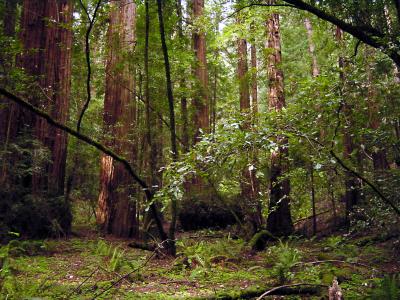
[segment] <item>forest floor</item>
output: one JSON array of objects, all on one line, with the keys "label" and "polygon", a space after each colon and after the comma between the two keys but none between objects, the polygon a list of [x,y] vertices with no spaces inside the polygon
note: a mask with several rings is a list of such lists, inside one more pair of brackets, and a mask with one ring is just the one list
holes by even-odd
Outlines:
[{"label": "forest floor", "polygon": [[[25,297],[41,297],[36,299],[240,299],[249,298],[273,287],[288,283],[300,283],[328,285],[337,277],[346,299],[364,299],[372,293],[376,293],[376,299],[386,299],[384,285],[391,285],[390,279],[381,280],[388,274],[399,274],[400,270],[399,247],[397,238],[387,240],[371,236],[352,238],[342,235],[318,239],[292,239],[288,241],[269,244],[265,251],[252,252],[246,242],[239,239],[232,239],[227,231],[208,231],[180,233],[178,237],[178,257],[174,259],[157,255],[153,252],[128,247],[129,241],[106,237],[101,239],[97,234],[86,230],[81,232],[81,236],[66,239],[39,241],[29,241],[9,244],[7,262],[9,273],[1,278],[4,291],[9,291],[1,296],[5,299],[25,299]],[[314,299],[309,294],[300,296],[287,296],[283,299]],[[316,300],[327,294],[327,288],[323,287]]]}]

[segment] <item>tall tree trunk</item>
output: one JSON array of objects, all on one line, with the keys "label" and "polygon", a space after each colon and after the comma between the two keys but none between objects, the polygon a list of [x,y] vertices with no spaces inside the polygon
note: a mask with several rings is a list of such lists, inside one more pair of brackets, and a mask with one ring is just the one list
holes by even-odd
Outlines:
[{"label": "tall tree trunk", "polygon": [[[109,46],[106,69],[106,85],[104,105],[104,127],[107,134],[105,144],[116,151],[120,155],[129,158],[131,164],[135,162],[137,147],[131,140],[132,129],[135,124],[134,116],[136,108],[135,98],[132,92],[135,83],[132,62],[126,59],[133,53],[136,35],[136,4],[129,0],[123,0],[118,3],[113,4],[110,16],[110,23],[107,34]],[[125,237],[137,236],[139,226],[136,222],[136,204],[130,199],[136,189],[132,187],[130,176],[122,165],[109,156],[102,155],[101,160],[100,191],[97,212],[97,222],[105,232],[118,236]]]},{"label": "tall tree trunk", "polygon": [[251,66],[252,70],[251,85],[251,109],[253,114],[253,118],[257,115],[258,111],[258,93],[257,72],[257,53],[256,49],[255,40],[253,40],[251,44]]},{"label": "tall tree trunk", "polygon": [[[343,113],[345,117],[345,125],[343,131],[343,158],[347,160],[350,159],[355,147],[352,136],[350,130],[352,128],[351,113],[351,107],[348,103],[344,97],[342,92]],[[345,186],[345,191],[344,200],[346,207],[346,222],[349,223],[349,215],[353,208],[359,201],[360,196],[359,189],[359,183],[357,179],[355,179],[353,175],[346,171]],[[344,57],[340,55],[338,61],[340,71],[339,75],[342,85],[342,89],[344,89],[346,85],[345,68],[345,62]],[[343,39],[343,31],[337,26],[335,35],[339,47],[342,47]]]},{"label": "tall tree trunk", "polygon": [[[205,33],[199,28],[194,27],[192,32],[193,44],[193,48],[195,56],[194,74],[196,79],[195,88],[195,94],[192,101],[193,105],[193,128],[194,126],[193,144],[196,144],[200,139],[202,133],[209,133],[210,118],[209,111],[209,105],[208,74],[206,55],[206,44]],[[195,176],[186,182],[185,183],[185,200],[190,200],[182,205],[191,205],[192,200],[196,201],[200,201],[204,200],[208,201],[211,197],[211,190],[199,176]],[[193,23],[196,23],[203,16],[204,4],[204,0],[192,0],[190,2],[192,10]]]},{"label": "tall tree trunk", "polygon": [[[189,128],[188,113],[187,98],[186,93],[183,93],[180,100],[181,116],[181,132],[183,151],[185,153],[189,151]],[[180,0],[176,0],[176,5],[178,20],[178,34],[180,42],[184,49],[186,49],[186,43],[184,38],[183,27],[183,22],[182,1]],[[182,89],[186,88],[187,82],[186,84],[185,75],[186,71],[184,67],[180,71],[182,77],[181,77],[179,81],[180,87]]]},{"label": "tall tree trunk", "polygon": [[[217,102],[218,80],[218,62],[220,54],[220,51],[218,47],[215,47],[214,52],[214,67],[213,71],[212,88],[212,96],[210,100],[210,123],[211,133],[215,134],[216,126],[217,106]],[[218,12],[215,17],[214,22],[214,30],[216,35],[218,35],[219,34],[221,18],[221,14]]]},{"label": "tall tree trunk", "polygon": [[309,48],[309,52],[311,56],[312,60],[311,71],[311,73],[313,77],[317,77],[320,73],[319,67],[318,65],[317,58],[315,52],[315,45],[313,41],[313,31],[311,22],[307,17],[304,21],[307,32],[308,42]]},{"label": "tall tree trunk", "polygon": [[[193,46],[196,59],[195,72],[195,76],[198,82],[198,91],[194,99],[195,112],[194,113],[194,127],[195,132],[194,137],[194,142],[197,142],[201,132],[208,133],[209,131],[209,103],[208,80],[208,74],[206,56],[206,46],[205,33],[198,28],[195,28],[193,34]],[[203,16],[204,4],[204,0],[193,0],[193,13],[194,21]]]},{"label": "tall tree trunk", "polygon": [[[279,236],[285,236],[290,235],[293,231],[293,226],[290,209],[290,200],[289,196],[290,190],[290,183],[288,178],[282,178],[285,174],[288,168],[288,138],[280,135],[277,139],[278,148],[271,153],[270,186],[270,192],[269,213],[267,221],[267,229],[273,234]],[[282,57],[281,56],[281,46],[280,33],[279,14],[273,13],[270,17],[267,22],[268,35],[267,46],[272,51],[268,56],[268,77],[269,81],[268,94],[268,105],[270,110],[281,111],[285,106],[284,83],[283,72],[281,68]],[[268,4],[275,4],[276,0],[269,0]]]},{"label": "tall tree trunk", "polygon": [[250,113],[250,101],[249,86],[247,78],[248,69],[247,54],[247,42],[244,38],[239,38],[237,42],[238,56],[238,64],[237,71],[239,83],[240,107],[240,111],[244,113]]},{"label": "tall tree trunk", "polygon": [[[68,119],[68,105],[70,93],[71,66],[72,33],[69,27],[72,21],[73,2],[69,0],[55,1],[41,1],[37,0],[31,1],[25,0],[23,4],[23,10],[21,26],[21,37],[24,51],[19,60],[19,64],[29,75],[38,76],[36,81],[41,93],[29,98],[32,104],[46,108],[54,119],[63,123]],[[52,163],[47,164],[45,172],[32,175],[32,186],[35,192],[39,193],[46,191],[50,194],[56,196],[63,195],[64,191],[65,169],[66,164],[67,136],[63,131],[50,126],[42,118],[36,118],[31,114],[22,112],[15,115],[19,115],[19,120],[15,119],[17,130],[27,126],[33,128],[35,138],[41,141],[50,151]],[[45,94],[44,98],[41,94]]]}]

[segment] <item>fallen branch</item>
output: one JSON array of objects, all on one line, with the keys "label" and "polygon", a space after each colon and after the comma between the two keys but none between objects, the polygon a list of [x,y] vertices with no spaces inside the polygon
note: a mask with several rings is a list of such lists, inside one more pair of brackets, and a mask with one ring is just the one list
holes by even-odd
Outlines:
[{"label": "fallen branch", "polygon": [[309,264],[310,265],[314,265],[326,263],[333,263],[346,264],[360,266],[367,268],[371,268],[371,266],[361,263],[355,262],[351,262],[339,260],[322,260],[320,261],[303,262],[299,262],[293,265],[293,267],[300,265],[305,265]]},{"label": "fallen branch", "polygon": [[272,295],[272,293],[276,292],[276,291],[288,288],[303,286],[309,286],[320,287],[324,287],[329,288],[329,286],[328,285],[320,284],[315,284],[301,283],[297,283],[299,284],[284,285],[273,288],[265,292],[255,300],[260,300],[266,296],[268,295]]}]

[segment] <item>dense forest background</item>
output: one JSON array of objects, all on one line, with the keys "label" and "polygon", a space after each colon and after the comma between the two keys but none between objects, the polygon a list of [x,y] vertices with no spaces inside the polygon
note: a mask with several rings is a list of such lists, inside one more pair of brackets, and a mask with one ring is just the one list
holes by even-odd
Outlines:
[{"label": "dense forest background", "polygon": [[[233,257],[245,259],[248,253],[281,263],[272,274],[258,273],[258,278],[277,278],[279,284],[300,284],[291,269],[301,261],[299,253],[309,262],[315,257],[311,250],[336,253],[339,257],[318,257],[317,261],[351,264],[353,275],[365,272],[357,269],[369,264],[380,270],[367,278],[375,280],[364,289],[344,289],[345,295],[361,299],[369,295],[378,299],[396,299],[400,294],[399,273],[400,159],[400,2],[396,0],[323,1],[271,0],[260,1],[178,0],[171,1],[41,0],[1,0],[0,5],[0,211],[0,291],[9,297],[37,296],[45,290],[40,282],[32,291],[15,283],[26,277],[13,266],[18,259],[53,253],[58,246],[62,255],[78,239],[78,253],[93,248],[94,256],[108,257],[114,272],[126,271],[128,275],[146,268],[120,263],[133,260],[126,249],[149,252],[164,260],[177,259],[192,272],[212,272],[215,256],[230,256],[208,243],[207,237],[215,235]],[[111,297],[120,283],[137,280],[120,274],[120,279],[111,278],[92,292],[89,288],[83,298]],[[337,287],[337,274],[320,268],[318,276],[302,275],[300,282],[313,282]],[[360,258],[358,247],[377,245],[375,255],[385,257],[386,261],[374,261],[374,257]],[[70,295],[62,291],[54,298],[78,296],[85,284],[77,281]],[[364,283],[344,274],[338,282],[360,287]],[[295,289],[301,294],[316,294],[313,288]],[[199,232],[200,242],[191,240],[193,231]],[[254,298],[263,293],[252,290]]]}]

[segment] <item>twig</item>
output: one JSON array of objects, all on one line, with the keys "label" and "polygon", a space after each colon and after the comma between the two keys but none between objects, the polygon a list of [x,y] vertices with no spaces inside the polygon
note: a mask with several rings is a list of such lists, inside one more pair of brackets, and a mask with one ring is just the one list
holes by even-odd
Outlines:
[{"label": "twig", "polygon": [[361,43],[361,40],[357,40],[357,42],[355,46],[354,53],[352,57],[350,57],[350,59],[355,58],[357,56],[359,47]]},{"label": "twig", "polygon": [[94,269],[87,278],[83,281],[74,289],[73,288],[72,292],[66,297],[69,298],[75,293],[79,291],[79,290],[83,285],[84,284],[97,272],[97,269]]},{"label": "twig", "polygon": [[324,287],[328,288],[329,287],[328,285],[320,284],[313,284],[303,283],[300,283],[296,284],[284,285],[273,288],[267,291],[257,298],[256,300],[260,300],[271,293],[280,289],[292,287],[301,286],[313,286]]},{"label": "twig", "polygon": [[354,176],[360,179],[361,180],[371,188],[382,200],[391,206],[398,216],[400,216],[400,209],[388,198],[380,191],[378,187],[377,187],[371,182],[366,178],[349,167],[339,158],[333,150],[330,150],[330,153],[335,159],[342,167],[344,169]]},{"label": "twig", "polygon": [[167,239],[158,244],[158,246],[146,260],[143,264],[131,271],[122,276],[117,280],[111,283],[111,285],[93,297],[92,300],[96,299],[117,285],[123,280],[130,276],[130,275],[146,266],[151,259],[158,253],[158,250],[164,248],[163,245],[164,243],[172,241],[169,239]]},{"label": "twig", "polygon": [[[105,268],[100,265],[99,264],[99,268],[100,268],[104,271],[111,274],[112,273],[120,277],[120,278],[124,275],[122,275],[115,271],[111,271]],[[125,278],[124,280],[129,284],[131,284],[131,282]]]}]

